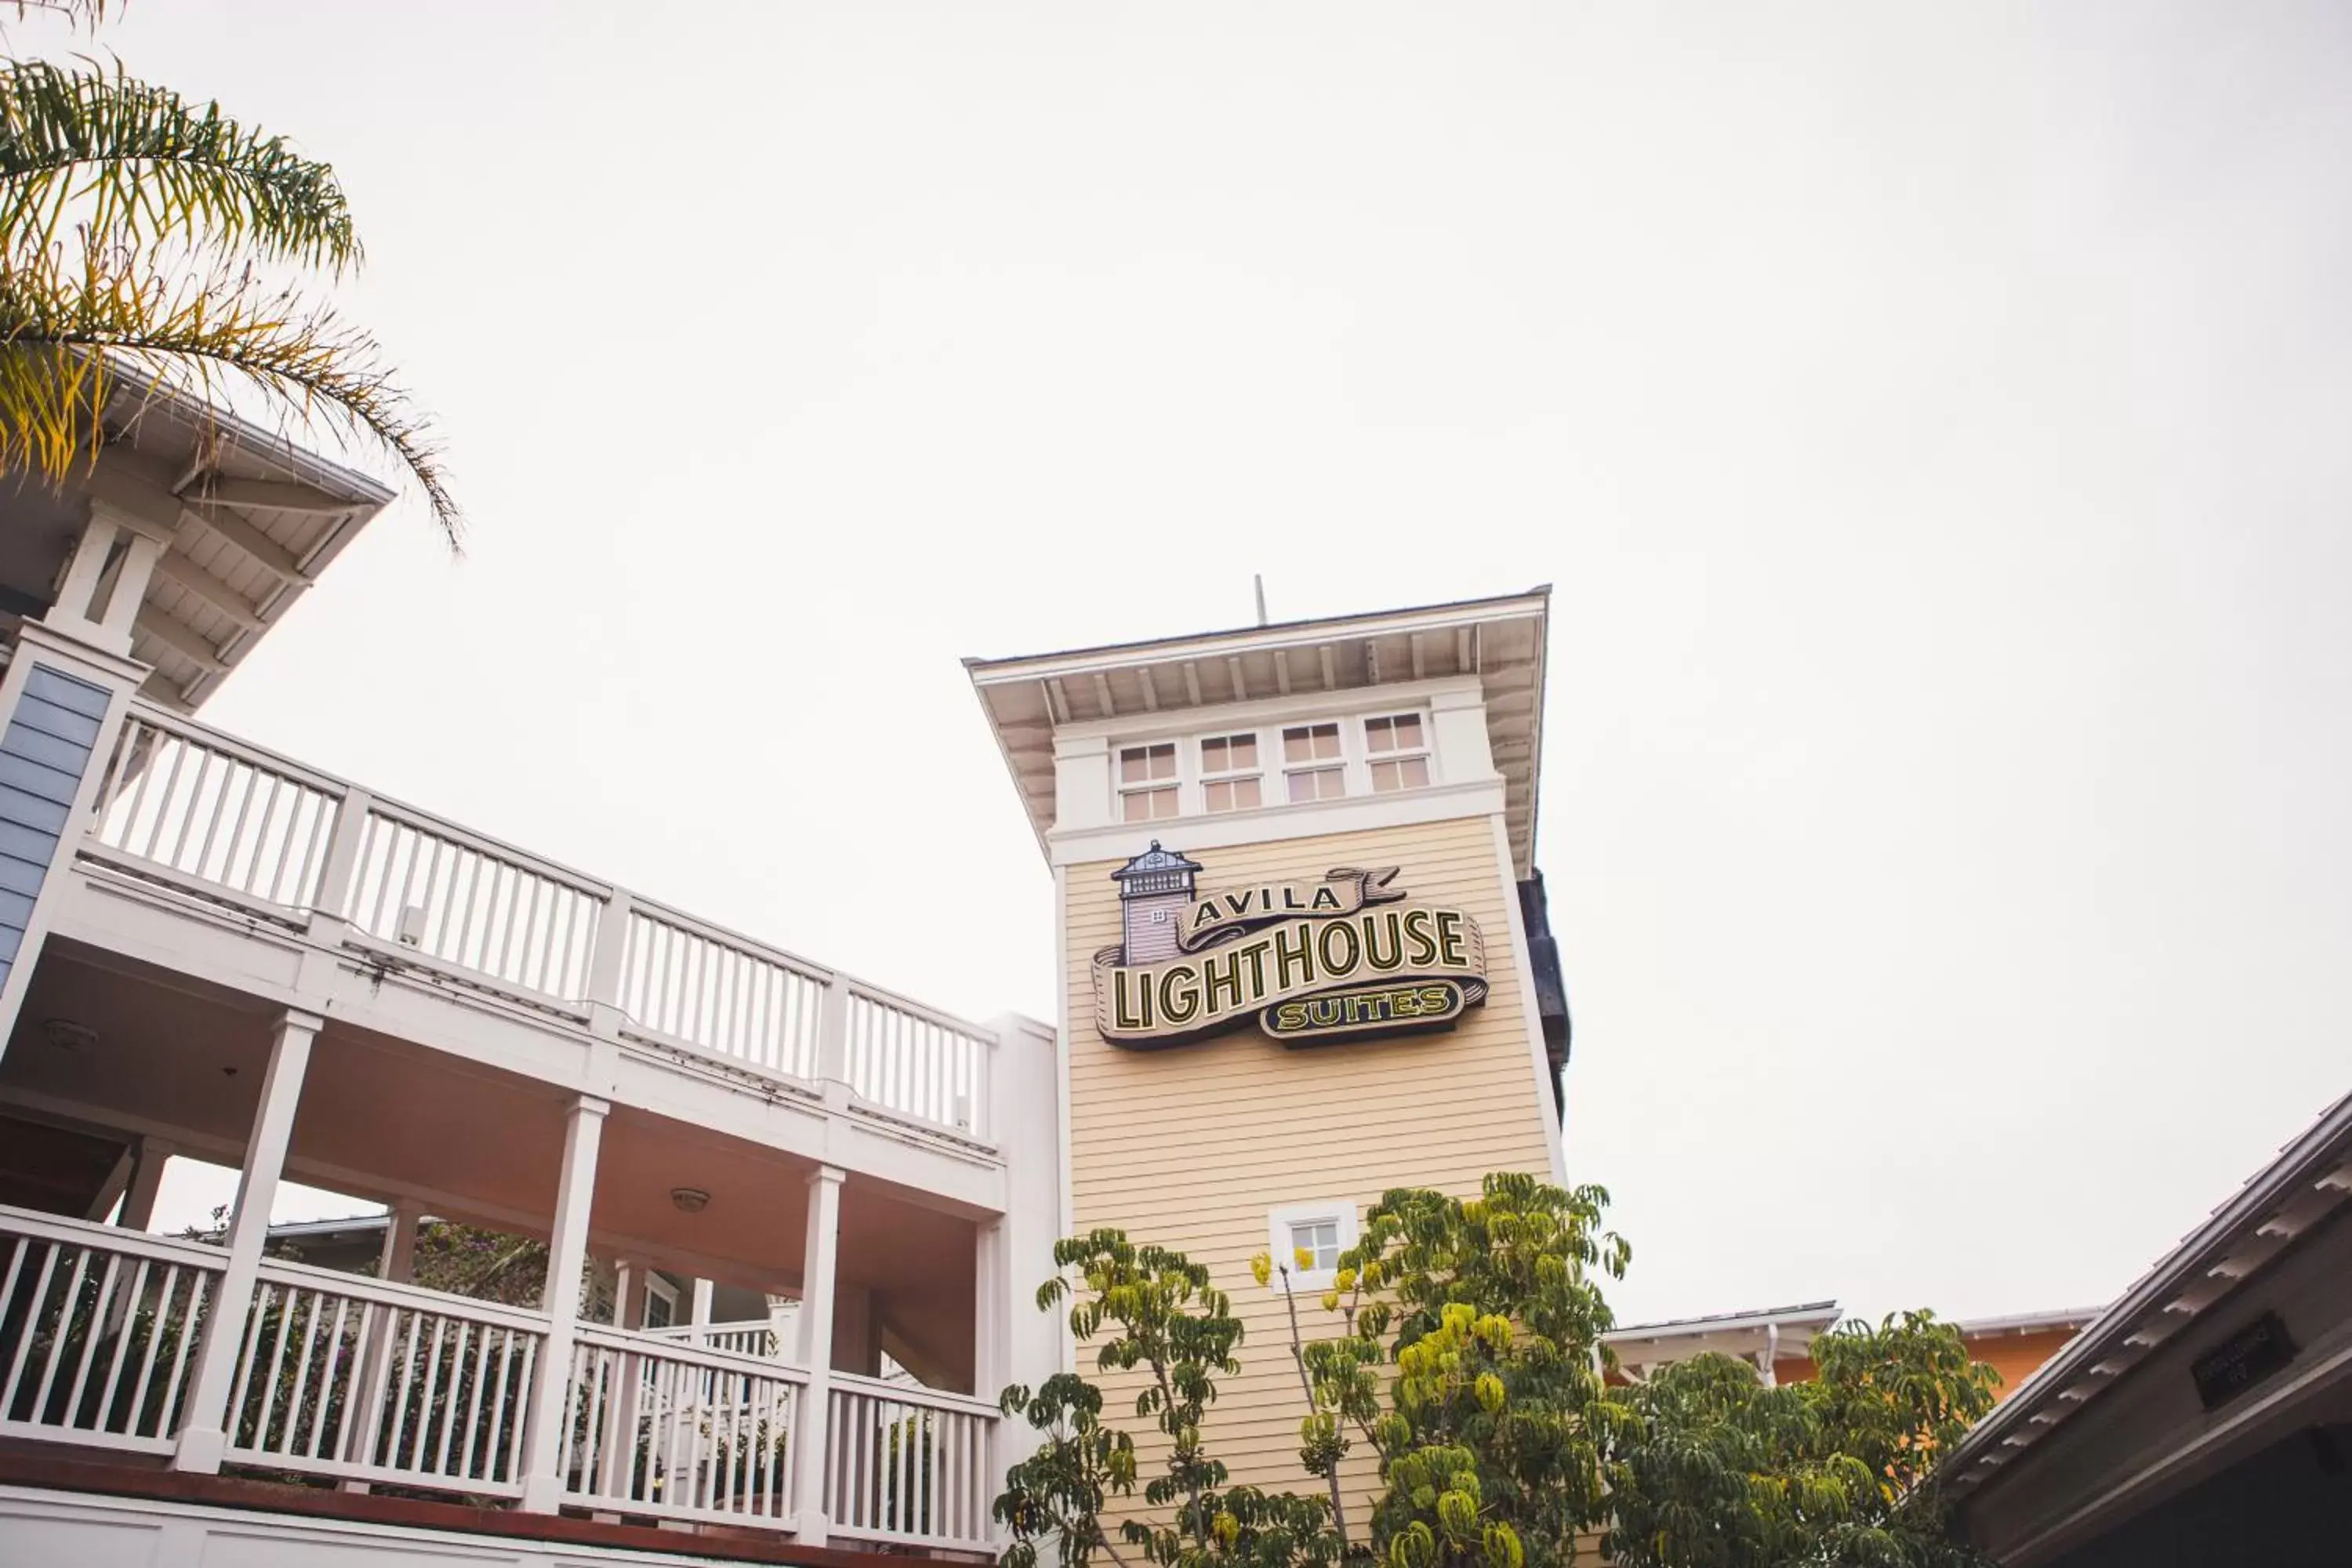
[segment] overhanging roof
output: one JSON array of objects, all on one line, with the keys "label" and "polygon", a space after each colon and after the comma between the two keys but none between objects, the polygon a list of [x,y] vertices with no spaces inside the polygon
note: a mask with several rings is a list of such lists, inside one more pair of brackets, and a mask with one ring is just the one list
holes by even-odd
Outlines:
[{"label": "overhanging roof", "polygon": [[1836,1300],[1824,1300],[1774,1308],[1744,1310],[1627,1326],[1601,1335],[1601,1341],[1616,1352],[1622,1363],[1633,1367],[1672,1363],[1711,1352],[1747,1358],[1769,1349],[1785,1357],[1805,1356],[1814,1335],[1829,1331],[1843,1314]]},{"label": "overhanging roof", "polygon": [[2067,1344],[2021,1384],[2015,1393],[1974,1426],[1937,1468],[1948,1488],[1962,1497],[1993,1478],[2003,1466],[2030,1464],[2035,1447],[2093,1403],[2130,1380],[2138,1363],[2233,1297],[2247,1279],[2277,1261],[2352,1195],[2352,1094],[2336,1103]]},{"label": "overhanging roof", "polygon": [[95,467],[56,489],[20,480],[0,501],[0,614],[37,616],[54,602],[59,576],[94,502],[167,544],[136,613],[131,654],[153,668],[142,693],[184,712],[200,707],[367,523],[394,498],[391,489],[248,421],[182,394],[159,391],[137,376],[118,371],[102,420],[107,440]]},{"label": "overhanging roof", "polygon": [[1041,845],[1055,818],[1054,734],[1064,724],[1166,714],[1278,695],[1361,690],[1419,679],[1475,675],[1481,681],[1495,764],[1506,782],[1506,823],[1518,875],[1533,872],[1550,588],[1544,584],[1523,594],[998,659],[964,660]]}]

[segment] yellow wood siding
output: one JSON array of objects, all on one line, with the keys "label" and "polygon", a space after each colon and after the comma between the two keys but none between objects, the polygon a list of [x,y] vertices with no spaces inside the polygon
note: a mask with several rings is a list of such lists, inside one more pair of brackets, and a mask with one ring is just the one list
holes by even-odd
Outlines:
[{"label": "yellow wood siding", "polygon": [[[1255,1284],[1247,1260],[1267,1247],[1268,1212],[1279,1206],[1343,1199],[1361,1210],[1390,1187],[1417,1184],[1468,1194],[1487,1171],[1514,1168],[1550,1178],[1549,1108],[1534,1064],[1509,917],[1516,893],[1490,816],[1198,853],[1202,891],[1319,879],[1332,868],[1400,866],[1394,884],[1418,902],[1462,908],[1477,920],[1485,937],[1491,995],[1449,1033],[1287,1049],[1252,1026],[1198,1043],[1146,1052],[1108,1045],[1097,1032],[1089,960],[1120,937],[1114,861],[1067,868],[1066,1011],[1071,1032],[1070,1162],[1076,1227],[1118,1226],[1135,1239],[1180,1248],[1209,1267],[1247,1325],[1241,1375],[1225,1381],[1208,1429],[1210,1447],[1241,1481],[1283,1490],[1314,1488],[1296,1460],[1303,1405],[1280,1296]],[[1319,1303],[1301,1300],[1301,1324],[1311,1336],[1322,1326]],[[1185,849],[1180,824],[1149,825],[1173,848]],[[1111,1404],[1132,1412],[1132,1391],[1116,1384]],[[1090,1354],[1080,1347],[1080,1370],[1092,1372]]]}]

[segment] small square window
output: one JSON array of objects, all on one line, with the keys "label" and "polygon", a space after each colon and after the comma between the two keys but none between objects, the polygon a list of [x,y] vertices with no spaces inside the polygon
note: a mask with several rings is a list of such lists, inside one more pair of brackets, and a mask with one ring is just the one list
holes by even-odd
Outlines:
[{"label": "small square window", "polygon": [[1339,1223],[1335,1217],[1295,1223],[1290,1226],[1293,1267],[1319,1271],[1337,1269],[1340,1249]]},{"label": "small square window", "polygon": [[1178,808],[1176,747],[1172,742],[1119,749],[1120,819],[1125,822],[1150,821],[1176,816]]},{"label": "small square window", "polygon": [[1364,721],[1365,745],[1369,759],[1369,778],[1374,793],[1387,793],[1426,786],[1432,782],[1426,726],[1421,714],[1405,714],[1368,718]]},{"label": "small square window", "polygon": [[1275,1290],[1296,1289],[1320,1292],[1333,1287],[1340,1257],[1360,1241],[1360,1226],[1356,1205],[1344,1199],[1289,1205],[1275,1209],[1268,1215],[1268,1247],[1276,1268],[1267,1283]]}]

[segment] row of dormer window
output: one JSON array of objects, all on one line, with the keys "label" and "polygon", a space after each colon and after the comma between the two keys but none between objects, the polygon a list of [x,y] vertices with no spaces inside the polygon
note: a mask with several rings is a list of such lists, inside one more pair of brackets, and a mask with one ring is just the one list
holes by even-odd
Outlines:
[{"label": "row of dormer window", "polygon": [[1384,793],[1427,786],[1433,776],[1427,720],[1418,711],[1235,731],[1178,741],[1155,742],[1116,747],[1114,773],[1120,821],[1139,822],[1177,816],[1188,809],[1211,814],[1341,798],[1354,793]]}]

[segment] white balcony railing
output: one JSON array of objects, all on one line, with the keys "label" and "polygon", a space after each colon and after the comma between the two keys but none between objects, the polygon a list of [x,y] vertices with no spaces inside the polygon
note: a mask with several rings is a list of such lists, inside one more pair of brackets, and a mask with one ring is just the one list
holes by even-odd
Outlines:
[{"label": "white balcony railing", "polygon": [[651,1338],[762,1360],[781,1360],[785,1352],[771,1322],[761,1320],[735,1322],[672,1325],[641,1331]]},{"label": "white balcony railing", "polygon": [[228,1456],[235,1460],[351,1479],[443,1488],[482,1496],[519,1496],[523,1428],[535,1363],[549,1327],[544,1315],[276,1259],[265,1259],[247,1323],[226,1426]]},{"label": "white balcony railing", "polygon": [[[547,1379],[562,1377],[562,1503],[637,1517],[793,1531],[815,1504],[841,1539],[905,1548],[990,1552],[991,1442],[999,1414],[988,1403],[903,1382],[833,1372],[819,1423],[801,1366],[721,1345],[775,1347],[770,1325],[758,1321],[633,1331],[578,1323],[568,1365],[552,1365],[543,1352],[550,1325],[544,1314],[273,1258],[262,1259],[250,1304],[236,1317],[237,1361],[223,1409],[194,1411],[192,1351],[208,1328],[226,1259],[221,1248],[0,1206],[0,1436],[172,1455],[184,1428],[218,1425],[230,1464],[478,1499],[520,1499],[527,1416]],[[796,1497],[793,1445],[823,1432],[818,1498]]]},{"label": "white balcony railing", "polygon": [[707,1350],[639,1334],[584,1326],[578,1331],[564,1423],[576,1446],[565,1494],[568,1500],[614,1511],[721,1521],[788,1523],[793,1516],[790,1449],[806,1380],[804,1373],[780,1362]]},{"label": "white balcony railing", "polygon": [[135,700],[110,755],[81,852],[119,870],[219,901],[299,931],[341,922],[336,938],[378,956],[593,1026],[604,1008],[625,1037],[715,1058],[810,1091],[822,1079],[841,1081],[864,1106],[980,1141],[989,1139],[992,1032],[529,854]]},{"label": "white balcony railing", "polygon": [[988,1550],[990,1496],[993,1479],[987,1446],[999,1413],[989,1404],[909,1384],[834,1373],[831,1379],[825,1505],[835,1535],[974,1552]]},{"label": "white balcony railing", "polygon": [[48,1218],[11,1208],[0,1208],[0,1244],[7,1258],[0,1287],[0,1436],[39,1437],[113,1448],[163,1453],[172,1449],[186,1395],[190,1351],[224,1268],[217,1247]]}]

